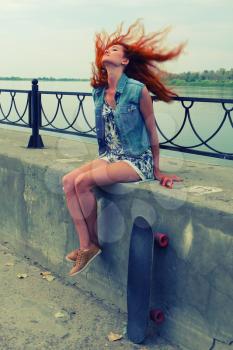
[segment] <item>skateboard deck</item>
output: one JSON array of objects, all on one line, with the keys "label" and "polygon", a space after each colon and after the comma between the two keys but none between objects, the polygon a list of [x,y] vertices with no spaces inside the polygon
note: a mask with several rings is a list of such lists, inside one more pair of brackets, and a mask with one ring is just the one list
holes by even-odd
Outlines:
[{"label": "skateboard deck", "polygon": [[130,340],[135,343],[140,343],[145,339],[149,319],[150,289],[151,283],[154,248],[154,235],[148,222],[142,217],[138,216],[134,222],[131,234],[129,254],[127,289],[127,308],[128,314],[127,335]]}]

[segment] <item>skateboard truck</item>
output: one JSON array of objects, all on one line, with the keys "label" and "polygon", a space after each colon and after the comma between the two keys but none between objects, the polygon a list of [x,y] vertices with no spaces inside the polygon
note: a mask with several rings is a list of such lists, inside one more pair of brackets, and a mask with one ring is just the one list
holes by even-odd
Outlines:
[{"label": "skateboard truck", "polygon": [[154,236],[156,242],[159,246],[159,247],[163,248],[167,248],[169,243],[169,239],[167,235],[163,233],[157,232],[156,233],[155,231]]},{"label": "skateboard truck", "polygon": [[[155,242],[162,248],[167,248],[169,244],[169,240],[168,235],[160,232],[155,232],[154,235]],[[156,324],[160,324],[164,322],[165,318],[163,311],[160,309],[154,309],[150,310],[150,319],[156,323]]]},{"label": "skateboard truck", "polygon": [[163,311],[160,309],[152,309],[150,312],[150,319],[155,322],[155,323],[160,324],[163,322],[164,322],[165,318]]}]

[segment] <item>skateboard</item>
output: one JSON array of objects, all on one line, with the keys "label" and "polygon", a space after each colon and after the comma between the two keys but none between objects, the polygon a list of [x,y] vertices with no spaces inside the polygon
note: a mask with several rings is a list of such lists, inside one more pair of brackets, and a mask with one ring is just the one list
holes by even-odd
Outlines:
[{"label": "skateboard", "polygon": [[153,233],[153,232],[148,222],[142,217],[138,216],[134,221],[130,241],[128,268],[127,289],[127,309],[128,313],[127,328],[127,335],[130,340],[135,343],[142,343],[145,338],[149,320],[149,318],[158,323],[164,322],[164,315],[161,309],[157,309],[149,310],[150,306],[150,294],[153,262],[155,241],[160,247],[166,248],[168,245],[168,238],[166,234],[158,233]]}]

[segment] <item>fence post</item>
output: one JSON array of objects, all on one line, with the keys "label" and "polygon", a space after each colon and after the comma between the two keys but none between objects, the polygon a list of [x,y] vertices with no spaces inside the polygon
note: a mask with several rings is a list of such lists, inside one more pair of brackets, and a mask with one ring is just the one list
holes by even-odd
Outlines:
[{"label": "fence post", "polygon": [[32,88],[30,96],[30,100],[29,109],[30,107],[29,116],[29,124],[31,125],[32,129],[32,134],[30,137],[27,148],[43,148],[44,146],[41,136],[39,134],[39,129],[41,125],[41,101],[40,96],[38,92],[38,80],[33,78],[32,83]]}]

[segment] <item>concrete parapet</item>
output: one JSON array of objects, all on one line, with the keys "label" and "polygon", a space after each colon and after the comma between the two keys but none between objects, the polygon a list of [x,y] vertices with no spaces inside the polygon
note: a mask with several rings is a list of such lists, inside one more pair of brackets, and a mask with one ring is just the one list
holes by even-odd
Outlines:
[{"label": "concrete parapet", "polygon": [[128,253],[131,227],[135,216],[142,215],[149,221],[154,231],[165,232],[169,235],[170,243],[169,248],[165,250],[156,248],[151,299],[151,307],[163,308],[167,320],[157,329],[160,334],[185,349],[198,350],[229,348],[233,338],[233,204],[233,183],[232,168],[169,158],[161,157],[161,167],[163,171],[173,172],[184,178],[184,183],[176,183],[173,190],[163,188],[157,181],[139,182],[100,187],[95,189],[98,205],[98,230],[103,252],[87,270],[73,279],[66,277],[70,267],[64,258],[66,253],[78,245],[73,223],[66,207],[61,181],[63,175],[86,162],[97,157],[97,145],[92,142],[73,140],[43,134],[45,149],[26,149],[29,133],[0,129],[0,187],[1,204],[0,209],[1,231],[1,242],[7,241],[18,253],[28,256],[47,268],[82,288],[90,291],[107,303],[111,303],[126,311],[126,292]]}]

